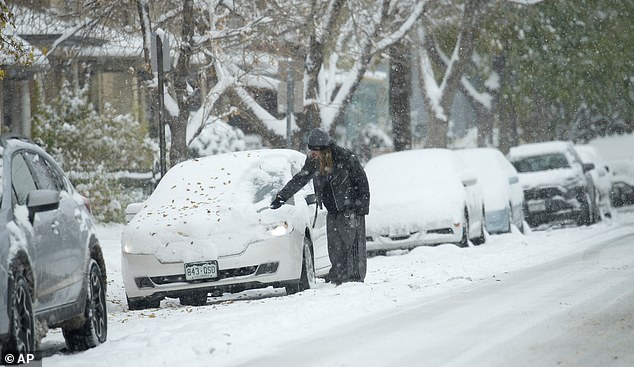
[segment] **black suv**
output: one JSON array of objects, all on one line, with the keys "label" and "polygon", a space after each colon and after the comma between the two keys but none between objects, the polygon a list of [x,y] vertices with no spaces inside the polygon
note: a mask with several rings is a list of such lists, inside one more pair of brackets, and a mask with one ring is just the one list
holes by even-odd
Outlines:
[{"label": "black suv", "polygon": [[594,215],[597,211],[595,207],[596,203],[594,196],[596,192],[592,180],[588,178],[587,172],[595,168],[593,163],[584,164],[576,152],[572,143],[565,141],[555,141],[542,143],[526,144],[511,148],[508,157],[518,172],[519,179],[524,191],[525,202],[524,215],[529,225],[534,226],[548,222],[562,220],[574,220],[580,225],[593,223],[597,220]]},{"label": "black suv", "polygon": [[69,350],[83,350],[105,342],[107,333],[106,292],[106,270],[101,248],[96,237],[88,200],[76,192],[70,182],[56,163],[44,150],[22,137],[4,134],[0,136],[0,290],[0,340],[3,358],[10,353],[35,353],[39,342],[49,328],[61,327]]}]

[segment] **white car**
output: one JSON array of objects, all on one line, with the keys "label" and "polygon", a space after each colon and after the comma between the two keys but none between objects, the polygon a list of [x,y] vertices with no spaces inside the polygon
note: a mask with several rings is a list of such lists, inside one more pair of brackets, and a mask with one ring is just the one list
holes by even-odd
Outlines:
[{"label": "white car", "polygon": [[595,191],[596,209],[600,212],[596,214],[598,219],[605,217],[611,217],[610,193],[612,188],[612,180],[610,172],[601,155],[596,148],[590,145],[575,145],[574,147],[584,164],[593,163],[595,168],[588,172],[594,184]]},{"label": "white car", "polygon": [[181,305],[205,305],[209,293],[234,292],[270,286],[286,288],[287,293],[294,293],[312,287],[316,276],[326,276],[330,268],[327,246],[325,211],[316,207],[312,185],[307,185],[277,210],[268,209],[273,197],[295,173],[299,172],[307,157],[296,151],[280,149],[236,152],[189,160],[176,165],[168,171],[150,197],[141,205],[132,205],[132,211],[139,210],[122,232],[122,272],[129,309],[140,309],[159,306],[160,300],[166,297],[179,298]]},{"label": "white car", "polygon": [[555,221],[575,221],[580,225],[589,225],[596,221],[593,197],[595,190],[586,173],[593,169],[594,165],[590,163],[584,164],[570,141],[553,141],[527,144],[511,147],[508,157],[518,172],[520,182],[524,191],[526,205],[524,214],[527,222],[533,227]]},{"label": "white car", "polygon": [[470,238],[474,244],[480,244],[485,241],[483,197],[476,176],[465,167],[455,153],[446,149],[424,149],[397,152],[381,155],[370,160],[365,167],[372,197],[370,204],[370,212],[366,219],[366,234],[367,250],[371,252],[381,252],[386,250],[411,248],[422,245],[454,243],[466,248]]},{"label": "white car", "polygon": [[511,231],[512,224],[522,231],[524,219],[523,215],[524,197],[523,191],[519,182],[518,173],[512,165],[498,149],[492,148],[474,148],[457,150],[455,152],[476,175],[484,194],[485,218],[486,228],[489,233],[507,233]]}]

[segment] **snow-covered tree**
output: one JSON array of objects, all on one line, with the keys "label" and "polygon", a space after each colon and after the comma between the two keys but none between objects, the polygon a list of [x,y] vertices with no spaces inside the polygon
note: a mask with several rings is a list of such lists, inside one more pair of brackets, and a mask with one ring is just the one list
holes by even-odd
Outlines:
[{"label": "snow-covered tree", "polygon": [[[20,64],[26,66],[31,64],[34,59],[33,49],[29,47],[18,37],[14,33],[14,15],[7,5],[5,0],[0,0],[0,65]],[[7,71],[0,67],[0,81],[4,78],[6,72]]]},{"label": "snow-covered tree", "polygon": [[80,192],[91,199],[95,216],[100,221],[124,220],[123,210],[128,203],[141,199],[141,193],[125,189],[120,179],[133,176],[133,172],[148,172],[152,170],[155,146],[147,137],[147,133],[140,124],[128,115],[119,115],[107,104],[104,113],[97,113],[88,100],[88,90],[87,86],[75,91],[66,80],[57,97],[47,104],[39,105],[33,117],[33,130],[32,134],[34,141],[45,148],[60,163]]},{"label": "snow-covered tree", "polygon": [[[311,1],[287,0],[256,2],[245,0],[229,1],[213,1],[151,2],[138,0],[138,12],[146,42],[152,41],[148,32],[159,27],[169,32],[176,55],[168,91],[177,108],[171,111],[174,117],[168,122],[171,134],[171,165],[186,158],[187,145],[200,133],[202,121],[207,121],[206,116],[229,116],[228,112],[233,109],[238,112],[233,119],[264,138],[271,146],[283,145],[286,132],[286,118],[275,111],[276,104],[270,100],[285,77],[277,72],[280,59],[292,58],[301,71],[305,92],[304,112],[296,114],[292,127],[294,146],[300,146],[303,134],[312,127],[319,126],[334,131],[365,72],[372,64],[373,58],[406,35],[422,15],[425,1],[356,0],[352,1],[334,0]],[[204,118],[191,119],[191,110],[203,112]],[[202,92],[204,102],[198,103]]]},{"label": "snow-covered tree", "polygon": [[[419,82],[423,93],[424,103],[428,118],[428,134],[426,146],[431,147],[447,147],[451,107],[456,93],[461,87],[472,93],[479,102],[486,105],[491,97],[487,95],[478,95],[477,91],[465,77],[465,71],[472,59],[482,22],[492,7],[498,3],[494,0],[466,0],[462,1],[443,1],[434,3],[430,6],[428,16],[421,21],[417,28],[417,38],[421,46],[417,48],[418,54]],[[441,44],[449,45],[450,52],[445,52]]]}]

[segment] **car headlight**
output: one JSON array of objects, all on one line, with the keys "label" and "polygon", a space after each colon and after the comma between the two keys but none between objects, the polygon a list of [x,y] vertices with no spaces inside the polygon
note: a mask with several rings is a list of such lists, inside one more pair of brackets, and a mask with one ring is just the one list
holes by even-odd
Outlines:
[{"label": "car headlight", "polygon": [[573,187],[583,186],[582,179],[577,176],[570,176],[569,178],[568,176],[565,180],[564,186],[568,189],[575,188]]},{"label": "car headlight", "polygon": [[283,223],[269,227],[268,231],[272,236],[277,237],[283,236],[286,235],[292,231],[292,226],[291,226],[286,222]]}]

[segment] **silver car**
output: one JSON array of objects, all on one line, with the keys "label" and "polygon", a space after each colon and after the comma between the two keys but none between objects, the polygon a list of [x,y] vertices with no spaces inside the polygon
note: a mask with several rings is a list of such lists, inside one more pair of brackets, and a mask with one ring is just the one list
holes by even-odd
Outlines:
[{"label": "silver car", "polygon": [[105,342],[107,333],[106,302],[106,271],[101,249],[95,234],[88,200],[77,193],[54,160],[43,150],[26,139],[11,135],[0,135],[0,290],[0,339],[3,355],[10,353],[34,353],[39,340],[44,337],[48,328],[62,327],[68,350],[83,350]]}]

